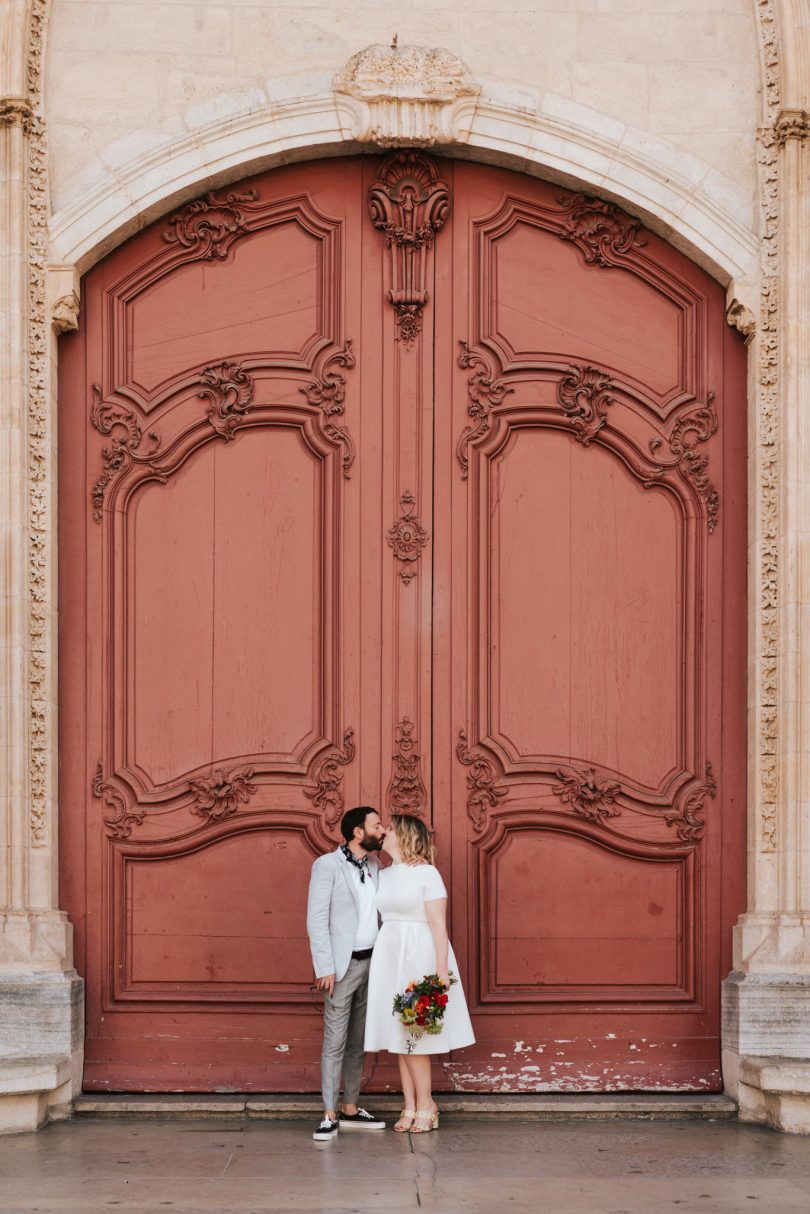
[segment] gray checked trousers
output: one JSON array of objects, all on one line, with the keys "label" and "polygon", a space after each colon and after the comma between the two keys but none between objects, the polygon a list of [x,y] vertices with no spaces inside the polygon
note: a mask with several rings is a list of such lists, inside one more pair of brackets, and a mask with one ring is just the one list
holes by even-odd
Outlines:
[{"label": "gray checked trousers", "polygon": [[345,975],[340,981],[336,981],[332,995],[324,994],[324,1037],[321,1064],[322,1089],[324,1109],[337,1111],[342,1073],[344,1104],[357,1104],[364,1063],[364,1039],[370,959],[360,960],[352,958]]}]

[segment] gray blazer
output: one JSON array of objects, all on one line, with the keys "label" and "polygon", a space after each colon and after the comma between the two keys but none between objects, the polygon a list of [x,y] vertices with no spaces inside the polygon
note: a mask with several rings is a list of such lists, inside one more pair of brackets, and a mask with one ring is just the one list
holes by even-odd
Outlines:
[{"label": "gray blazer", "polygon": [[[335,851],[319,857],[312,866],[308,897],[307,916],[307,927],[316,979],[334,973],[337,981],[341,980],[347,971],[356,938],[359,921],[359,899],[351,867],[339,847]],[[379,859],[371,854],[368,858],[369,873],[376,890],[379,877]]]}]

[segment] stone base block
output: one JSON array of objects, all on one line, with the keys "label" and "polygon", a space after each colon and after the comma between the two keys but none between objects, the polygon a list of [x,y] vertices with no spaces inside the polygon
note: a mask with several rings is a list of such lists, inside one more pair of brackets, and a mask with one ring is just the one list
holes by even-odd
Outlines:
[{"label": "stone base block", "polygon": [[810,1060],[810,973],[766,973],[733,971],[722,985],[722,1035],[724,1051],[739,1057],[785,1057]]},{"label": "stone base block", "polygon": [[64,1108],[70,1106],[72,1083],[72,1059],[68,1056],[16,1058],[0,1059],[0,1134],[17,1133],[38,1130],[50,1119],[51,1108],[64,1117]]},{"label": "stone base block", "polygon": [[810,974],[740,972],[734,971],[723,984],[723,1070],[726,1089],[738,1102],[740,1120],[765,1124],[784,1132],[810,1134]]},{"label": "stone base block", "polygon": [[66,972],[0,971],[0,1067],[4,1057],[72,1055],[83,1048],[83,1009],[84,985],[74,969]]},{"label": "stone base block", "polygon": [[70,1116],[73,1099],[81,1092],[84,1024],[83,982],[75,972],[0,971],[0,1133],[37,1129],[48,1121]]},{"label": "stone base block", "polygon": [[810,1061],[781,1057],[766,1058],[745,1058],[740,1060],[738,1076],[739,1080],[738,1097],[740,1120],[765,1124],[784,1132],[810,1135]]}]

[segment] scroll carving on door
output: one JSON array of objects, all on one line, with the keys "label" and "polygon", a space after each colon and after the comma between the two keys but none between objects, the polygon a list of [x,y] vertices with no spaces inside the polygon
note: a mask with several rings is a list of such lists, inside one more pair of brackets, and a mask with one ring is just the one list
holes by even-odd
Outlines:
[{"label": "scroll carving on door", "polygon": [[[88,438],[89,456],[97,461],[88,504],[107,577],[100,581],[104,667],[100,674],[103,749],[91,781],[97,820],[112,847],[106,929],[111,951],[103,997],[108,1008],[158,1000],[206,1005],[242,998],[308,1002],[305,954],[292,965],[259,962],[261,911],[251,910],[236,931],[238,956],[194,957],[217,917],[232,917],[213,876],[228,855],[251,871],[263,856],[269,872],[295,857],[305,865],[333,841],[346,800],[345,777],[356,755],[355,730],[339,677],[344,641],[345,543],[346,486],[358,458],[351,379],[356,361],[343,304],[343,221],[319,211],[305,192],[286,197],[252,189],[205,196],[156,227],[147,258],[132,259],[103,290],[100,320],[106,353],[91,391],[88,432],[108,440],[100,449]],[[166,870],[184,890],[180,918],[189,914],[207,880],[215,882],[197,909],[184,980],[173,975],[156,947],[148,903]],[[180,958],[185,927],[165,940],[166,956]],[[292,877],[277,871],[281,889]]]},{"label": "scroll carving on door", "polygon": [[[456,308],[453,338],[456,354],[454,534],[466,534],[465,562],[435,534],[436,559],[457,561],[452,616],[468,640],[464,660],[453,663],[454,717],[445,721],[457,753],[454,786],[466,804],[471,871],[469,953],[474,962],[474,999],[479,1015],[509,1004],[542,1013],[569,1004],[597,1018],[613,1004],[643,1008],[653,1000],[679,1014],[700,1015],[707,999],[707,872],[716,844],[723,787],[716,773],[718,736],[706,704],[717,691],[715,656],[706,625],[716,592],[722,496],[718,483],[722,434],[715,393],[724,366],[707,341],[708,300],[697,277],[672,271],[640,224],[607,203],[549,191],[532,202],[505,189],[498,205],[469,215],[471,276],[453,284],[468,306]],[[526,863],[549,888],[534,900],[508,893],[525,879]],[[646,904],[653,907],[668,943],[652,962]],[[601,955],[578,924],[602,919],[607,939]],[[599,872],[600,906],[578,883]],[[561,1031],[583,1032],[581,1019]],[[565,309],[555,298],[564,283]]]}]

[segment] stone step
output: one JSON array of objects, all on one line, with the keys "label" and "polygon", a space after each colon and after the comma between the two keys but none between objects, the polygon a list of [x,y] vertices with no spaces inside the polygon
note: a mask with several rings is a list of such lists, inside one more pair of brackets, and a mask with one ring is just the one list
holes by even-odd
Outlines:
[{"label": "stone step", "polygon": [[[675,1120],[680,1119],[732,1119],[737,1115],[737,1104],[725,1094],[675,1093],[562,1094],[553,1093],[518,1094],[438,1093],[437,1100],[443,1115],[452,1120],[550,1120],[574,1118]],[[288,1120],[316,1118],[322,1109],[319,1096],[311,1094],[169,1094],[85,1093],[74,1101],[74,1114],[81,1117],[108,1118],[246,1118]],[[401,1097],[389,1094],[381,1095],[368,1094],[365,1098],[372,1109],[386,1115],[397,1114],[401,1107]]]},{"label": "stone step", "polygon": [[58,1110],[58,1116],[64,1116],[63,1105],[68,1100],[72,1069],[71,1057],[60,1055],[0,1058],[0,1134],[18,1133],[35,1130],[42,1126],[54,1110]]},{"label": "stone step", "polygon": [[56,1055],[3,1058],[0,1062],[0,1096],[25,1094],[52,1091],[69,1080],[71,1072],[71,1061],[68,1056]]}]

